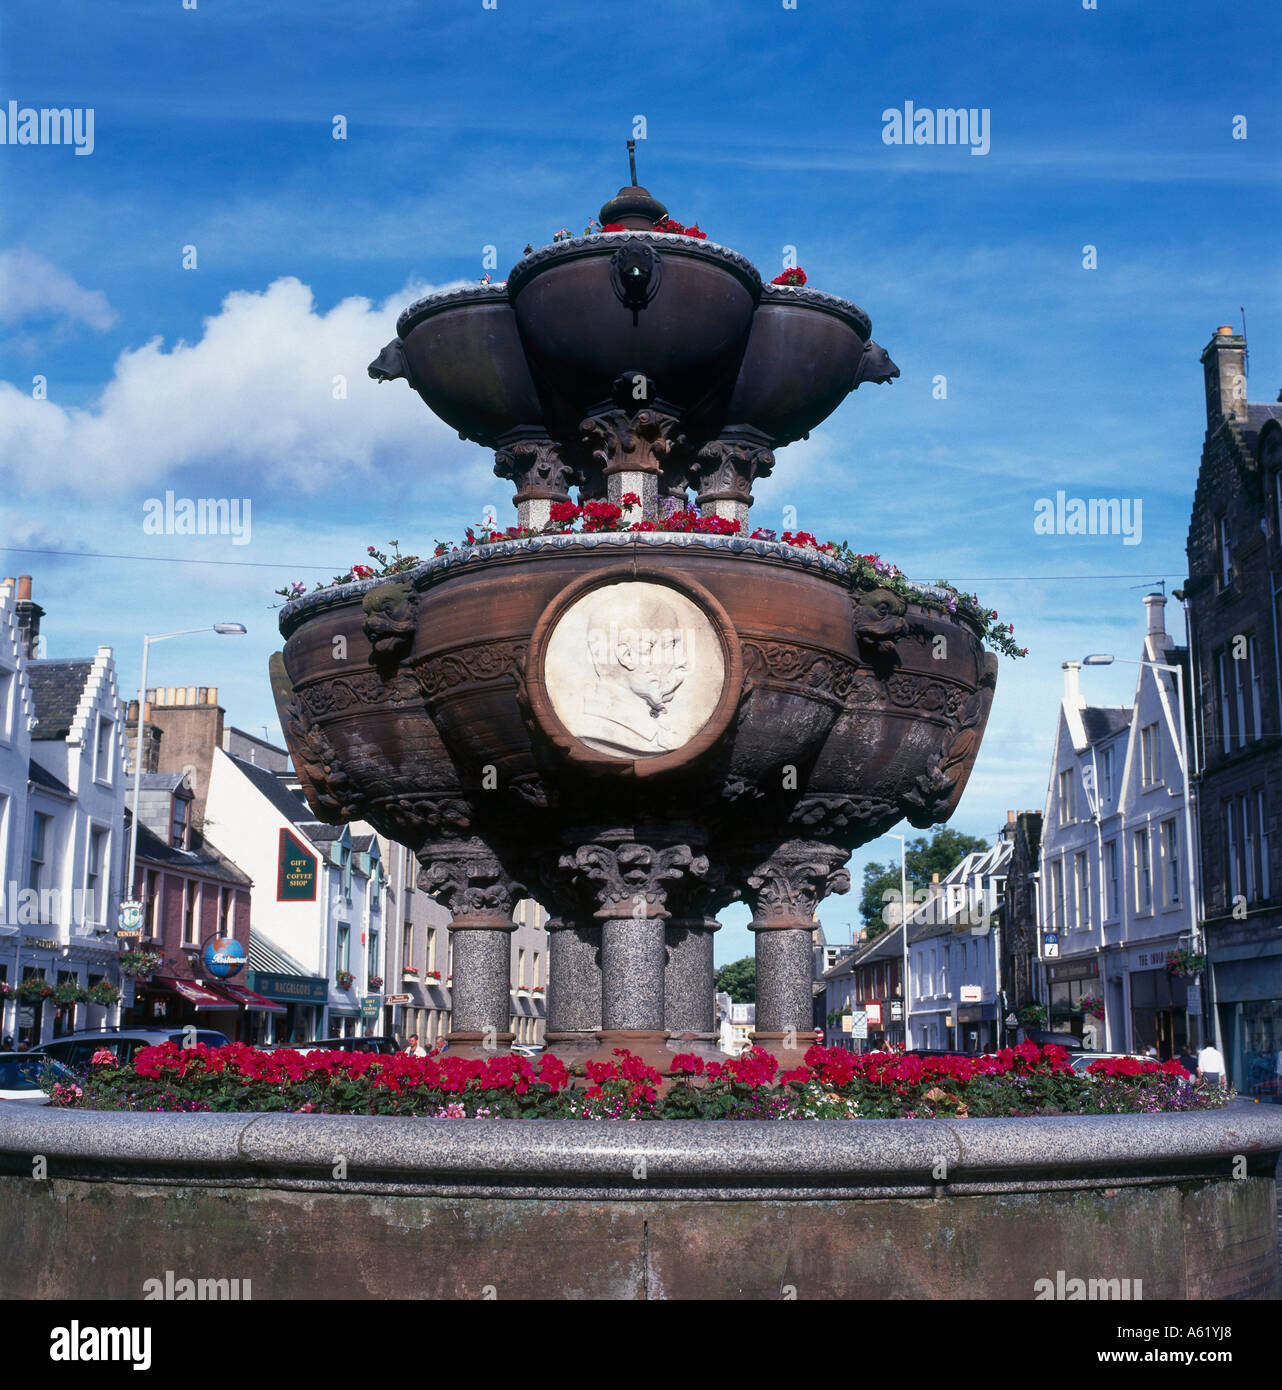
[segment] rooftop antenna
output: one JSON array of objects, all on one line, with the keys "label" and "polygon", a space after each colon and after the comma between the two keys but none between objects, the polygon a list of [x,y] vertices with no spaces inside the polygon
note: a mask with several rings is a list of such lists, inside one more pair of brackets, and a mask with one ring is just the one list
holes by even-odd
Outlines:
[{"label": "rooftop antenna", "polygon": [[1128,586],[1130,590],[1147,589],[1151,591],[1156,587],[1160,588],[1162,596],[1166,598],[1166,580],[1162,578],[1149,583],[1144,583],[1132,586]]},{"label": "rooftop antenna", "polygon": [[636,142],[634,138],[629,138],[626,143],[628,152],[630,169],[631,183],[633,187],[639,186],[638,182],[635,156],[636,146]]}]

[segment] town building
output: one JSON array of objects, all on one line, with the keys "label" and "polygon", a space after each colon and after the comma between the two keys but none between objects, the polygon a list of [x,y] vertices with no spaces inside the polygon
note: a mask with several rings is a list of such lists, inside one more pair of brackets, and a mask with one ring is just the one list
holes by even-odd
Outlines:
[{"label": "town building", "polygon": [[1230,1082],[1244,1095],[1282,1102],[1282,789],[1282,648],[1279,644],[1279,606],[1282,588],[1282,404],[1248,401],[1246,339],[1225,326],[1218,328],[1202,352],[1207,422],[1187,541],[1189,575],[1184,591],[1198,709],[1195,737],[1203,949],[1208,962],[1202,993],[1212,997],[1214,1034],[1226,1060]]},{"label": "town building", "polygon": [[[825,973],[827,1037],[830,1044],[856,1051],[875,1051],[905,1044],[904,1003],[902,989],[903,938],[901,925],[895,925],[875,938],[862,941]],[[857,1039],[852,1027],[854,1014],[864,1014],[867,1037]]]},{"label": "town building", "polygon": [[33,599],[30,575],[0,583],[0,860],[5,872],[0,905],[0,994],[3,998],[3,1034],[31,1046],[78,1028],[97,1027],[118,1017],[115,919],[120,899],[124,776],[123,716],[111,647],[99,647],[93,658],[40,660],[42,608]]},{"label": "town building", "polygon": [[[141,776],[135,877],[132,897],[143,905],[139,937],[126,941],[120,969],[133,980],[133,994],[124,1022],[147,1027],[193,1026],[220,1031],[233,1041],[259,1043],[269,1038],[271,1016],[284,1014],[285,1007],[247,988],[241,976],[245,966],[222,961],[232,941],[242,962],[249,959],[252,884],[248,876],[219,851],[193,823],[193,792],[182,774],[151,773]],[[132,821],[127,812],[124,827],[127,837]]]},{"label": "town building", "polygon": [[1146,595],[1146,632],[1136,665],[1138,674],[1133,702],[1127,707],[1088,706],[1081,688],[1082,666],[1077,660],[1063,663],[1065,681],[1043,822],[1041,853],[1041,956],[1052,1031],[1072,1032],[1087,1050],[1135,1053],[1154,1047],[1163,1059],[1175,1058],[1199,1040],[1198,998],[1189,996],[1186,979],[1168,968],[1168,957],[1191,944],[1196,917],[1191,898],[1178,677],[1168,666],[1187,671],[1187,653],[1166,634],[1163,594]]}]

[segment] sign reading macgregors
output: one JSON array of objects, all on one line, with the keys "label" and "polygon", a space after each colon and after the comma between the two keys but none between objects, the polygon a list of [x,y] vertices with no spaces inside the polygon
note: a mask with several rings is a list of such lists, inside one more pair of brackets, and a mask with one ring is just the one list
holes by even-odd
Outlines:
[{"label": "sign reading macgregors", "polygon": [[317,894],[318,859],[290,832],[282,827],[279,838],[277,901],[315,901]]}]

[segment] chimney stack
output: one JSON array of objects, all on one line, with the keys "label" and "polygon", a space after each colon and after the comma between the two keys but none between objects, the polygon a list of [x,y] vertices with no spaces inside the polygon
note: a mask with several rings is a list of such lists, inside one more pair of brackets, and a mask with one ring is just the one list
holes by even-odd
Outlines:
[{"label": "chimney stack", "polygon": [[1081,694],[1080,685],[1080,676],[1081,662],[1070,661],[1062,663],[1062,669],[1064,673],[1064,702],[1071,707],[1079,709],[1085,708],[1085,702]]},{"label": "chimney stack", "polygon": [[1151,650],[1164,651],[1170,644],[1165,628],[1164,611],[1166,603],[1166,597],[1159,593],[1151,593],[1144,596],[1144,601],[1147,611],[1147,634],[1148,644]]},{"label": "chimney stack", "polygon": [[26,655],[29,660],[35,660],[38,655],[40,628],[40,621],[46,611],[32,600],[32,577],[28,575],[20,575],[17,580],[15,611]]},{"label": "chimney stack", "polygon": [[1228,325],[1220,325],[1201,355],[1204,374],[1208,428],[1213,430],[1225,419],[1243,420],[1246,414],[1245,338]]}]

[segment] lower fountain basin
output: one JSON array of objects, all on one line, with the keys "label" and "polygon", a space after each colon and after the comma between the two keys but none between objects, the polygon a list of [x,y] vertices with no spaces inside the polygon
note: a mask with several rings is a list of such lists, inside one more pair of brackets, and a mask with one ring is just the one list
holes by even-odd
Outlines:
[{"label": "lower fountain basin", "polygon": [[[433,1120],[267,1114],[142,1114],[37,1110],[0,1102],[0,1241],[12,1255],[0,1264],[0,1298],[138,1298],[155,1278],[252,1280],[251,1298],[643,1298],[1270,1299],[1280,1295],[1274,1177],[1282,1141],[1282,1109],[1235,1104],[1219,1112],[1055,1119],[918,1121],[644,1122]],[[47,1157],[47,1180],[32,1179],[31,1154]],[[112,1250],[111,1261],[82,1258],[93,1248]],[[336,1154],[345,1156],[346,1177],[334,1178]]]}]

